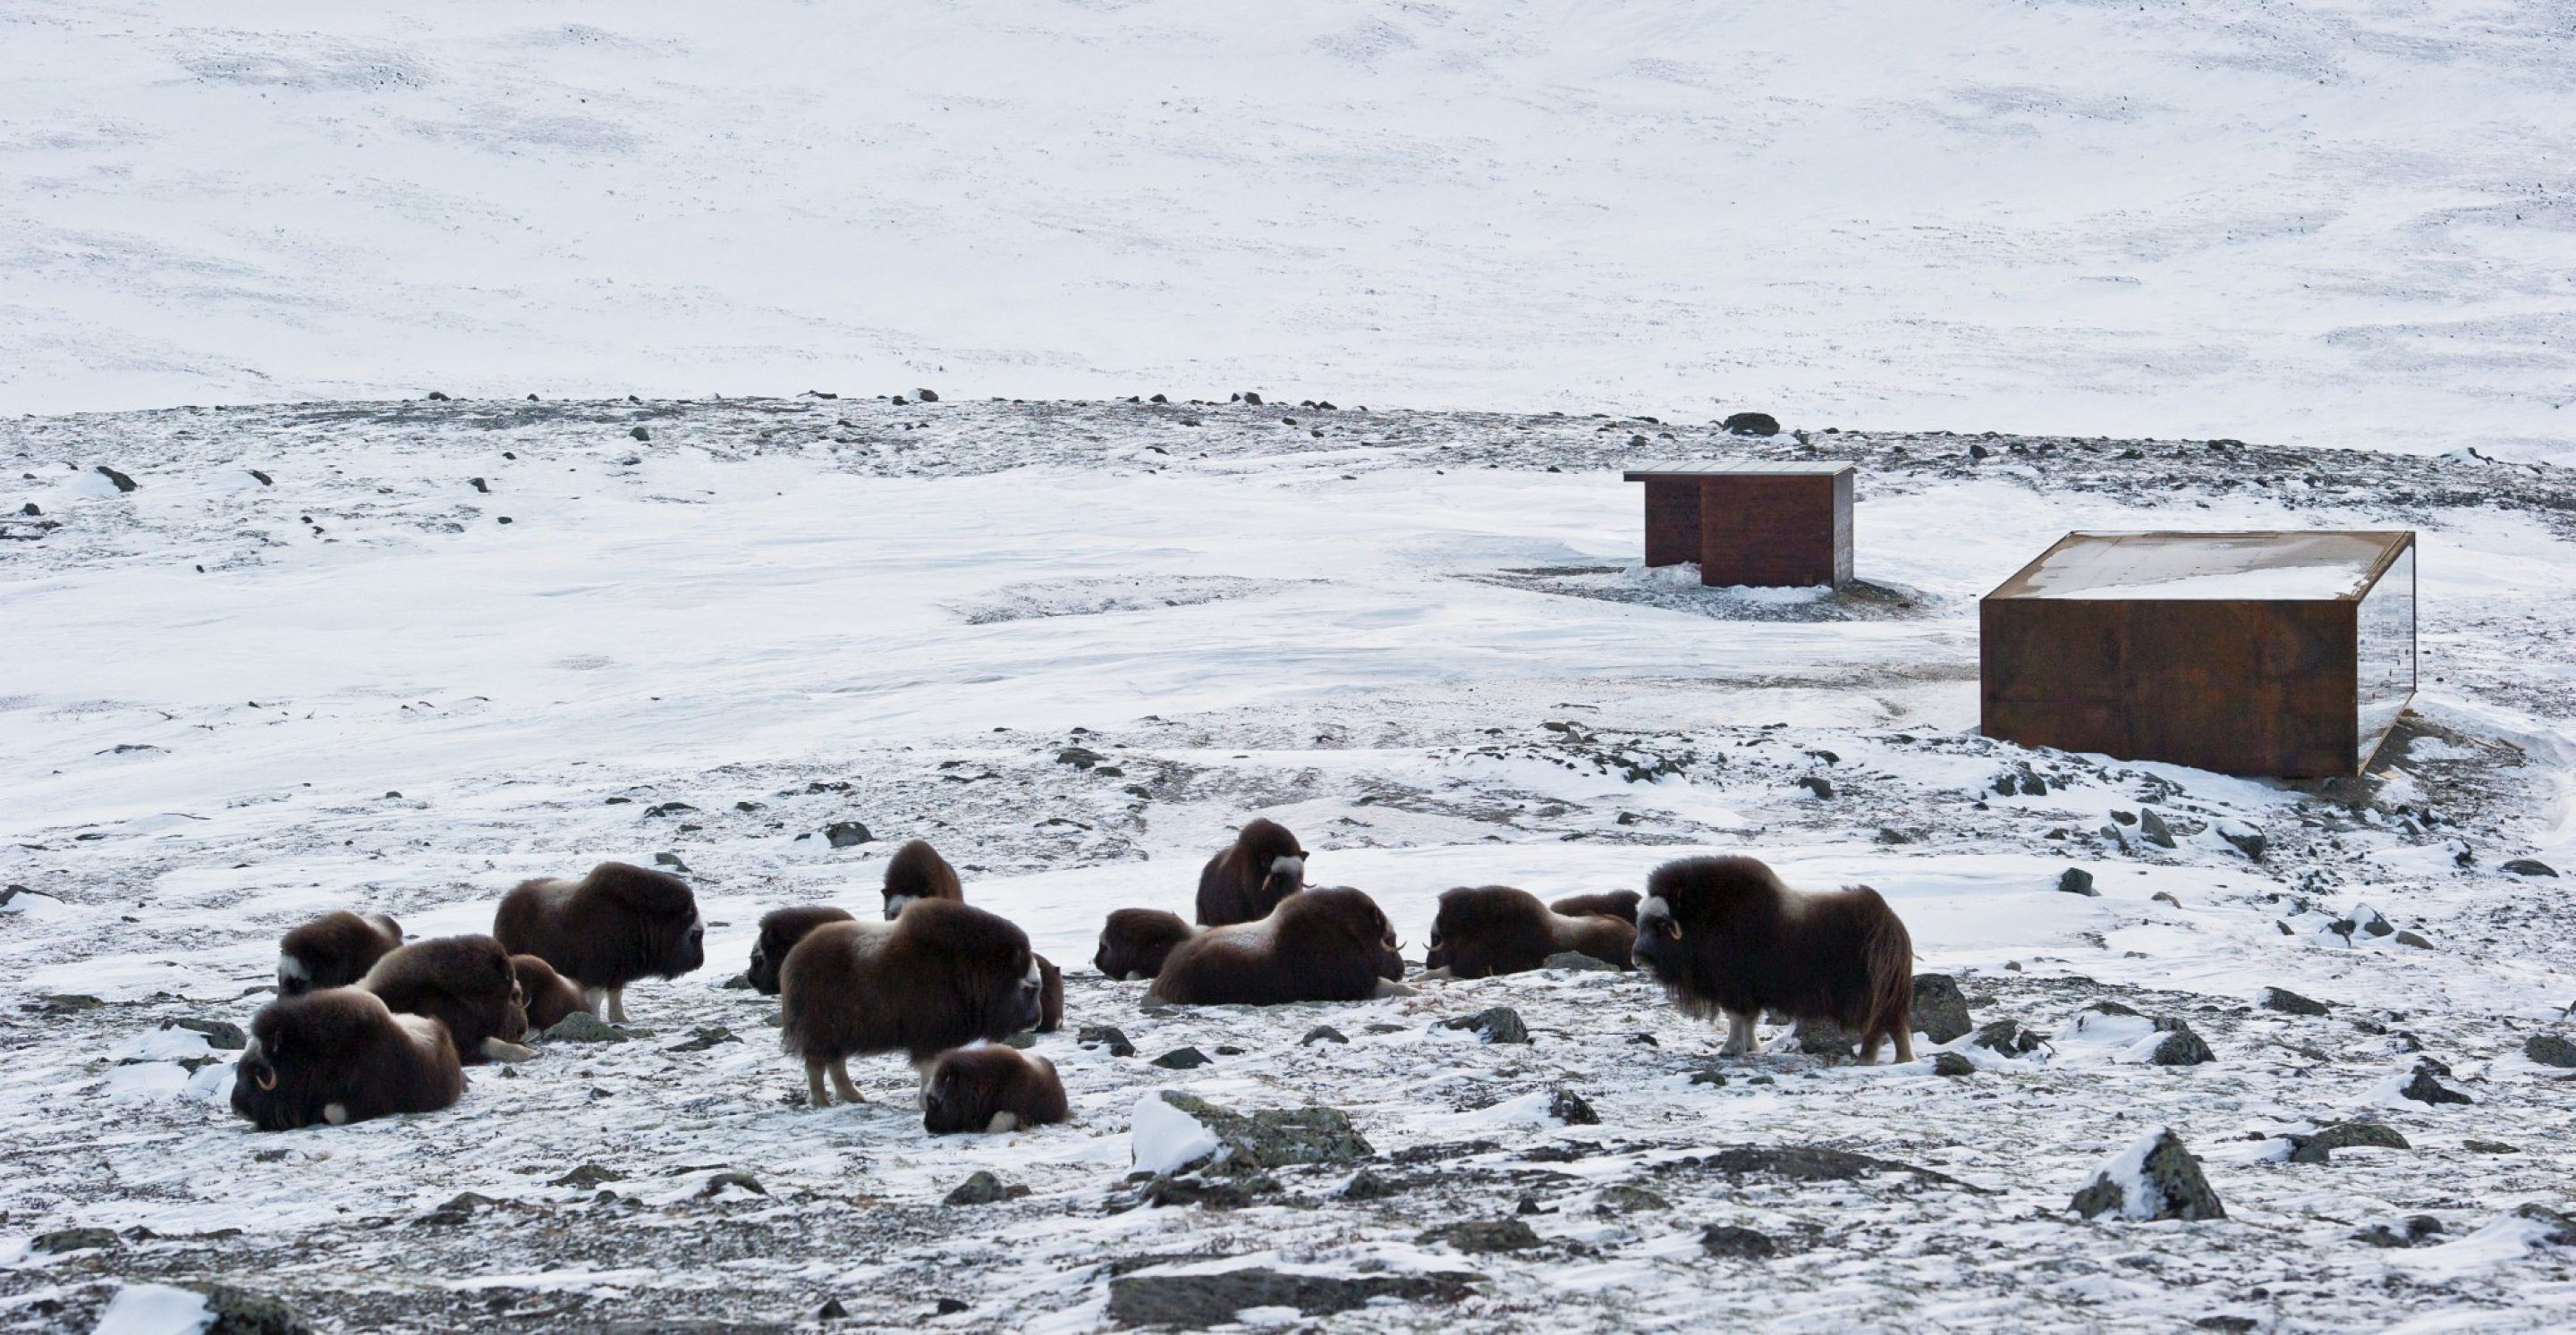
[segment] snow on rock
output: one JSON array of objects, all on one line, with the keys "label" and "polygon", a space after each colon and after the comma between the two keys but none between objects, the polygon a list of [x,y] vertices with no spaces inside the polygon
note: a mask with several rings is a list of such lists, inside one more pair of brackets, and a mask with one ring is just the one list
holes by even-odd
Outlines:
[{"label": "snow on rock", "polygon": [[2087,1219],[2107,1214],[2131,1220],[2197,1220],[2225,1218],[2225,1209],[2202,1173],[2200,1161],[2170,1128],[2144,1133],[2099,1169],[2094,1179],[2074,1196],[2070,1207]]},{"label": "snow on rock", "polygon": [[204,1293],[160,1284],[129,1284],[121,1287],[111,1299],[91,1335],[196,1335],[212,1325],[217,1316]]},{"label": "snow on rock", "polygon": [[1137,1171],[1161,1174],[1175,1173],[1218,1154],[1224,1144],[1210,1128],[1158,1091],[1138,1098],[1131,1120],[1130,1162]]}]

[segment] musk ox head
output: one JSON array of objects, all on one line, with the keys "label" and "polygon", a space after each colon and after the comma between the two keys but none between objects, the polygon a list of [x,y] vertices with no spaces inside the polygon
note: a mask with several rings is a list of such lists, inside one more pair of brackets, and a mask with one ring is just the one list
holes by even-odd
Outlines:
[{"label": "musk ox head", "polygon": [[972,1036],[995,1042],[1015,1033],[1036,1029],[1044,1019],[1044,975],[1024,932],[1006,919],[958,901],[931,898],[909,906],[894,927],[906,958],[919,960],[935,974],[927,982],[932,990],[944,991]]}]

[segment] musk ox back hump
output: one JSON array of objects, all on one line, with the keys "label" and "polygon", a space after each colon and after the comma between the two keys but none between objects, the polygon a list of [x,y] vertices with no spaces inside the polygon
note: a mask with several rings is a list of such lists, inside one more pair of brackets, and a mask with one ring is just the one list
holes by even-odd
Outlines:
[{"label": "musk ox back hump", "polygon": [[782,970],[782,1045],[809,1061],[904,1049],[917,1060],[979,1040],[997,1041],[1042,1021],[1041,977],[1024,933],[1005,919],[955,901],[929,900],[910,905],[893,923],[833,923],[817,928],[789,953]]},{"label": "musk ox back hump", "polygon": [[584,988],[617,988],[648,976],[675,977],[703,965],[703,927],[689,886],[676,877],[624,863],[603,862],[580,880],[540,879],[522,883],[504,897],[496,913],[494,934],[511,953],[533,954]]}]

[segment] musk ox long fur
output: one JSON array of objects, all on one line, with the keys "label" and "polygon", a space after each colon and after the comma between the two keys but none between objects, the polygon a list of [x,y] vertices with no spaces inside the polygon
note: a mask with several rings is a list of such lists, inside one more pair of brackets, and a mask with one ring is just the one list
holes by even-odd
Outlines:
[{"label": "musk ox long fur", "polygon": [[293,928],[282,937],[276,975],[279,995],[292,996],[316,989],[346,986],[356,982],[383,956],[402,945],[402,932],[393,919],[381,914],[364,915],[344,910],[330,912]]},{"label": "musk ox long fur", "polygon": [[1402,968],[1393,929],[1369,896],[1348,887],[1325,887],[1290,894],[1262,921],[1209,928],[1173,948],[1147,995],[1178,1004],[1277,1004],[1306,1001],[1348,1001],[1387,995],[1389,962],[1400,978]]},{"label": "musk ox long fur", "polygon": [[1456,887],[1440,895],[1426,967],[1448,969],[1454,978],[1469,979],[1535,970],[1552,954],[1574,951],[1626,969],[1630,964],[1635,928],[1625,920],[1601,914],[1571,916],[1553,912],[1532,894],[1509,886]]},{"label": "musk ox long fur", "polygon": [[1112,911],[1106,919],[1095,954],[1094,968],[1109,978],[1125,981],[1154,978],[1159,974],[1171,949],[1195,935],[1196,929],[1178,915],[1164,910],[1128,908]]},{"label": "musk ox long fur", "polygon": [[1723,1051],[1736,1055],[1753,1049],[1755,1019],[1767,1009],[1794,1019],[1830,1021],[1860,1035],[1860,1061],[1873,1062],[1880,1038],[1892,1038],[1898,1062],[1911,1061],[1912,948],[1906,928],[1877,892],[1863,885],[1816,893],[1790,889],[1763,863],[1748,857],[1702,857],[1666,863],[1650,875],[1636,926],[1635,952],[1684,1010],[1711,1019],[1724,1015],[1730,1032]]},{"label": "musk ox long fur", "polygon": [[535,1054],[519,1043],[529,1029],[522,990],[512,958],[492,936],[465,935],[416,942],[385,955],[355,986],[380,998],[394,1012],[433,1018],[447,1027],[460,1059],[470,1064],[490,1060],[520,1060]]},{"label": "musk ox long fur", "polygon": [[915,839],[904,844],[887,864],[883,882],[884,918],[892,921],[909,903],[924,899],[941,899],[963,902],[965,898],[960,880],[954,868],[926,841]]},{"label": "musk ox long fur", "polygon": [[549,1029],[571,1014],[588,1011],[588,1002],[581,989],[555,972],[545,961],[533,955],[519,954],[510,957],[523,999],[529,1029],[534,1033]]},{"label": "musk ox long fur", "polygon": [[1070,1120],[1070,1109],[1063,1086],[1052,1063],[1044,1058],[1029,1056],[1007,1046],[975,1046],[941,1054],[930,1069],[922,1090],[924,1130],[931,1134],[1003,1132]]},{"label": "musk ox long fur", "polygon": [[845,1102],[861,1101],[846,1069],[848,1057],[900,1050],[918,1066],[942,1051],[980,1041],[997,1041],[1041,1022],[1042,976],[1023,931],[995,915],[954,901],[926,900],[911,905],[895,921],[829,923],[816,928],[787,955],[782,971],[782,1047],[804,1061],[812,1105],[829,1106],[825,1074]]},{"label": "musk ox long fur", "polygon": [[1294,834],[1275,822],[1257,818],[1241,828],[1233,844],[1210,860],[1203,868],[1196,901],[1197,922],[1206,927],[1258,921],[1267,917],[1281,901],[1303,889],[1306,855]]},{"label": "musk ox long fur", "polygon": [[455,1046],[445,1025],[422,1015],[396,1015],[375,994],[356,988],[336,988],[275,1000],[254,1015],[249,1040],[236,1065],[231,1107],[261,1130],[288,1130],[316,1124],[339,1125],[393,1114],[435,1111],[453,1105],[466,1085]]},{"label": "musk ox long fur", "polygon": [[1633,926],[1641,898],[1638,891],[1619,891],[1568,896],[1550,902],[1549,907],[1555,913],[1570,916],[1601,915],[1615,917]]},{"label": "musk ox long fur", "polygon": [[754,989],[764,995],[776,995],[780,989],[780,972],[787,954],[812,930],[827,923],[855,921],[855,915],[838,907],[817,905],[777,909],[765,914],[759,922],[759,933],[751,952],[746,976]]},{"label": "musk ox long fur", "polygon": [[524,882],[505,895],[496,914],[494,934],[510,953],[534,954],[585,991],[592,1011],[615,1024],[627,1023],[622,994],[627,985],[646,977],[675,978],[704,964],[704,925],[688,885],[676,877],[624,863],[603,862],[580,879],[542,878]]}]

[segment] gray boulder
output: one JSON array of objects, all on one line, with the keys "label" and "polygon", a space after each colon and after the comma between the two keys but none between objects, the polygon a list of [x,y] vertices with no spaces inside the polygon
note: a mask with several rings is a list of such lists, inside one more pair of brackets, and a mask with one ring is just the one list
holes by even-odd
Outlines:
[{"label": "gray boulder", "polygon": [[2108,1214],[2132,1220],[2199,1220],[2225,1218],[2224,1207],[2202,1172],[2200,1160],[2193,1156],[2169,1127],[2153,1134],[2152,1138],[2130,1148],[2097,1171],[2093,1180],[2075,1194],[2069,1205],[2081,1216],[2089,1219]]},{"label": "gray boulder", "polygon": [[1912,1024],[1934,1043],[1948,1043],[1971,1032],[1973,1024],[1964,995],[1954,978],[1947,974],[1916,974],[1912,981]]}]

